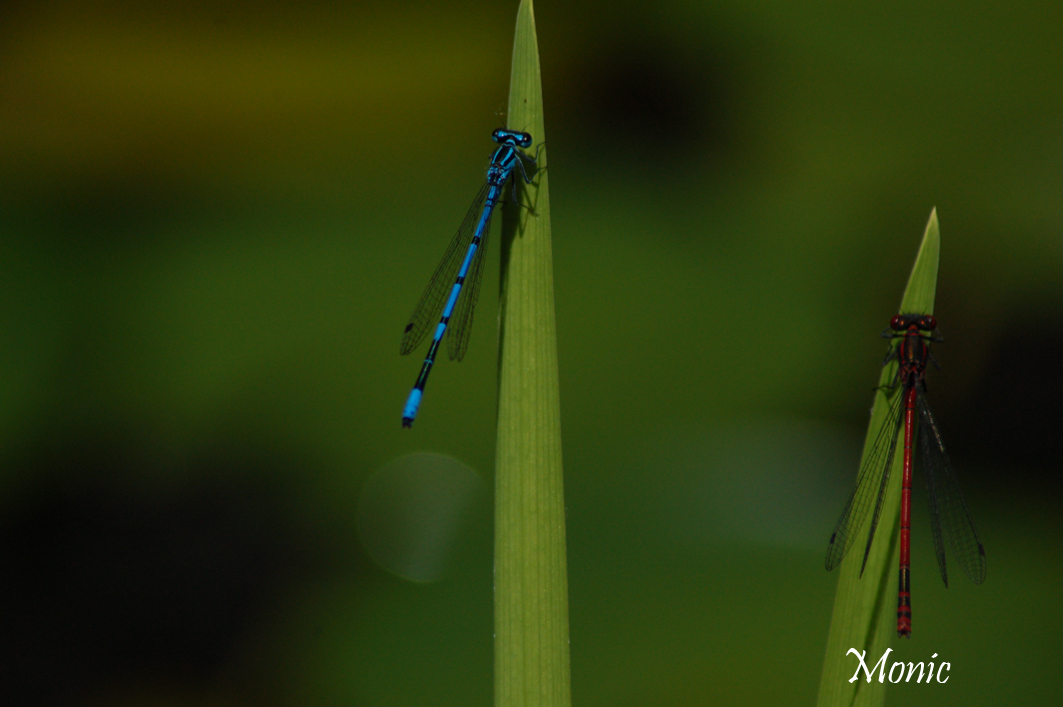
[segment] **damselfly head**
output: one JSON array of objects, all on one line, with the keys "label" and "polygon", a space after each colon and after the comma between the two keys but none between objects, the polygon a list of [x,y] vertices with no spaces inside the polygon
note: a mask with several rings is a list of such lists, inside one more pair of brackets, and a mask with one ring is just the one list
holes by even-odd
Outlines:
[{"label": "damselfly head", "polygon": [[530,147],[532,143],[532,136],[525,132],[506,129],[496,129],[492,135],[492,139],[496,142],[502,144],[507,144],[524,148]]},{"label": "damselfly head", "polygon": [[936,319],[932,315],[910,314],[898,314],[893,317],[890,322],[890,328],[896,331],[903,331],[915,325],[919,330],[928,331],[933,331],[936,327]]}]

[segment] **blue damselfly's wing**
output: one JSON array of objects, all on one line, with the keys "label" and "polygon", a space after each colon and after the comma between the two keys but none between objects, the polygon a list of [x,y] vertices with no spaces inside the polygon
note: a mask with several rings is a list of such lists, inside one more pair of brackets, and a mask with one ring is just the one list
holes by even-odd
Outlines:
[{"label": "blue damselfly's wing", "polygon": [[494,209],[498,206],[497,201],[486,216],[478,250],[467,274],[462,293],[456,306],[456,313],[451,320],[452,329],[448,336],[448,352],[451,360],[462,361],[469,344],[474,311],[478,298],[484,269],[486,248]]},{"label": "blue damselfly's wing", "polygon": [[404,330],[399,352],[404,355],[414,350],[439,320],[444,306],[451,292],[462,262],[474,235],[482,206],[487,194],[489,186],[486,181],[477,194],[458,230],[424,292]]},{"label": "blue damselfly's wing", "polygon": [[920,444],[923,454],[923,473],[926,478],[930,497],[931,518],[939,568],[946,586],[948,585],[943,536],[965,575],[976,584],[981,584],[985,579],[987,567],[985,551],[978,537],[968,508],[963,498],[950,460],[944,448],[937,426],[925,397],[921,392],[918,396],[918,408],[922,423],[920,430]]}]

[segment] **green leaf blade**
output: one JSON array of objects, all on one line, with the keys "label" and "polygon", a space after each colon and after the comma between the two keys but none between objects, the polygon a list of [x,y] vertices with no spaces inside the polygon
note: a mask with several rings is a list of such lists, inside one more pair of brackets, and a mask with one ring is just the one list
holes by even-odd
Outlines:
[{"label": "green leaf blade", "polygon": [[[566,551],[559,396],[548,180],[545,149],[540,150],[533,184],[525,185],[518,175],[513,184],[522,207],[507,206],[503,213],[502,276],[500,306],[498,432],[496,459],[495,623],[495,703],[497,707],[570,707],[570,685]],[[519,8],[514,45],[507,127],[532,134],[532,154],[545,140],[539,63],[532,0],[523,0]]]}]

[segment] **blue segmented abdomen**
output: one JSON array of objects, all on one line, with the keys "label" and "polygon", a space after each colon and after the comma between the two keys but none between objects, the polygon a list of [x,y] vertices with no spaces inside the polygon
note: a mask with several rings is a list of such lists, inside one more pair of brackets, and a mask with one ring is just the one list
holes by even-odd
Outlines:
[{"label": "blue segmented abdomen", "polygon": [[415,387],[411,391],[404,408],[403,413],[403,420],[411,422],[416,417],[423,393],[421,389]]}]

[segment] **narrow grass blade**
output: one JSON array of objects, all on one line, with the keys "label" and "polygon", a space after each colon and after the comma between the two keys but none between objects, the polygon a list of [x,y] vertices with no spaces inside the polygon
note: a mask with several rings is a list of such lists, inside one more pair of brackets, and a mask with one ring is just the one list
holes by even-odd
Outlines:
[{"label": "narrow grass blade", "polygon": [[[899,518],[901,474],[897,472],[903,455],[903,445],[898,445],[881,520],[862,579],[858,553],[850,553],[838,568],[840,573],[817,703],[818,707],[879,707],[884,704],[886,683],[878,683],[877,675],[869,684],[862,670],[858,681],[849,682],[859,664],[855,657],[847,654],[850,648],[866,652],[865,660],[869,669],[879,660],[896,634],[897,569],[899,562]],[[898,312],[889,313],[933,313],[939,255],[939,228],[935,209],[931,215]],[[877,391],[861,462],[868,456],[888,413],[888,396]],[[896,361],[883,368],[878,385],[889,385],[896,373],[898,365]],[[866,537],[869,522],[865,522],[857,537]],[[886,667],[887,673],[893,661],[888,661]]]},{"label": "narrow grass blade", "polygon": [[[546,148],[539,153],[539,167],[530,186],[514,179],[521,207],[506,206],[503,213],[498,422],[496,469],[495,609],[495,707],[567,707],[571,704],[570,689],[566,553],[559,397]],[[522,0],[518,13],[511,74],[508,127],[531,133],[534,143],[531,153],[545,141],[541,83],[532,0]]]}]

